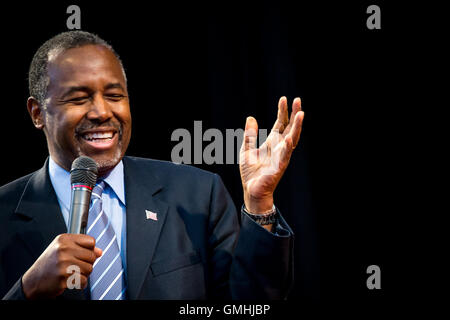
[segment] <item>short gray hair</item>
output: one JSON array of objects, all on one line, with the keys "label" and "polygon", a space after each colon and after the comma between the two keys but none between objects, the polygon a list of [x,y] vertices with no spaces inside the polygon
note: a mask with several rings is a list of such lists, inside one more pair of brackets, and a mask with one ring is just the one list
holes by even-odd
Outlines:
[{"label": "short gray hair", "polygon": [[48,40],[38,49],[33,58],[30,66],[28,75],[30,96],[34,97],[41,105],[45,107],[45,100],[49,83],[48,70],[48,63],[51,57],[64,52],[69,49],[80,47],[87,45],[100,45],[105,47],[111,51],[118,59],[122,69],[125,80],[127,82],[125,71],[121,60],[119,56],[112,47],[112,46],[95,34],[84,31],[75,30],[77,31],[69,31],[61,33]]}]

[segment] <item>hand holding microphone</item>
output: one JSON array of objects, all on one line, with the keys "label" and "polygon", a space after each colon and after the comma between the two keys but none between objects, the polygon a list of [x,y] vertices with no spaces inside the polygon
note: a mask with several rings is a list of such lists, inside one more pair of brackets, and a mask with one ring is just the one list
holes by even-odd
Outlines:
[{"label": "hand holding microphone", "polygon": [[81,288],[85,288],[88,283],[88,277],[92,271],[95,260],[102,255],[102,250],[96,247],[94,238],[85,234],[89,210],[91,191],[97,180],[97,166],[94,160],[88,157],[82,156],[74,160],[72,164],[71,173],[72,196],[71,201],[69,223],[68,229],[69,233],[59,235],[55,238],[41,255],[22,277],[22,286],[25,296],[29,299],[33,299],[52,298],[62,294],[67,287],[67,279],[73,274],[68,272],[68,267],[74,265],[79,267]]}]

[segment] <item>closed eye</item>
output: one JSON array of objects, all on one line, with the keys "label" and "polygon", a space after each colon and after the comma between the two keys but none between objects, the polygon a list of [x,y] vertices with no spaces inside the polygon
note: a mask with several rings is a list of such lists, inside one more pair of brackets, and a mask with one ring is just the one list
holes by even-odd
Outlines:
[{"label": "closed eye", "polygon": [[110,94],[106,95],[106,97],[107,98],[114,101],[119,101],[124,98],[125,98],[125,96],[121,94]]},{"label": "closed eye", "polygon": [[67,100],[66,102],[70,102],[74,103],[81,102],[85,102],[85,100],[89,99],[89,96],[79,96],[81,97],[72,98]]}]

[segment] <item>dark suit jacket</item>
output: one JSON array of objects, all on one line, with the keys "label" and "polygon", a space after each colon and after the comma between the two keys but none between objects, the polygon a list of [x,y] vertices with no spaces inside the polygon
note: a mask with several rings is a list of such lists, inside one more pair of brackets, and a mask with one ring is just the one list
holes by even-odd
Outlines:
[{"label": "dark suit jacket", "polygon": [[[126,204],[128,299],[282,299],[286,297],[293,280],[293,232],[281,217],[280,222],[286,233],[278,237],[259,226],[245,214],[241,213],[240,222],[234,204],[219,176],[190,166],[178,165],[168,162],[130,157],[123,157]],[[49,177],[47,160],[43,168],[0,188],[0,297],[7,299],[24,299],[20,278],[56,236],[67,231],[54,190]],[[80,290],[66,290],[59,299],[86,299],[84,292]],[[156,212],[159,220],[146,219],[145,210]]]}]

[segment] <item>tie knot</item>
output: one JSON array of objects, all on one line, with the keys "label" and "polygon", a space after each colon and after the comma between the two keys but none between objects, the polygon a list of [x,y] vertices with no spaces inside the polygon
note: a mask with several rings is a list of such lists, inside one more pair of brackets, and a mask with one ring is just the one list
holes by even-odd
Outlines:
[{"label": "tie knot", "polygon": [[106,186],[104,181],[102,180],[98,182],[93,189],[92,193],[96,194],[97,195],[101,198],[101,196],[104,190],[105,186]]}]

